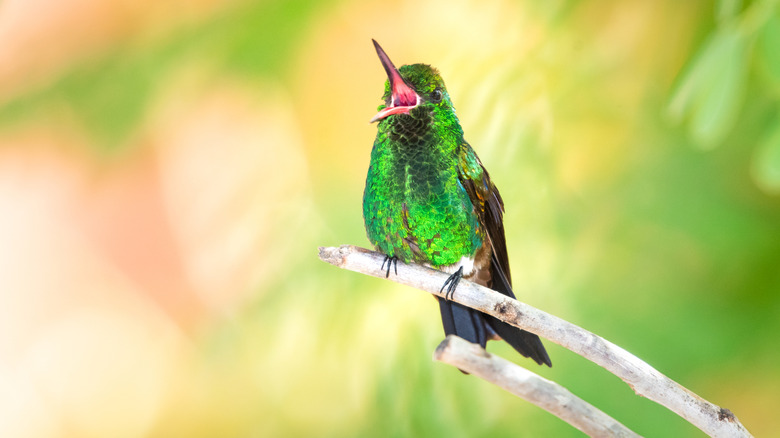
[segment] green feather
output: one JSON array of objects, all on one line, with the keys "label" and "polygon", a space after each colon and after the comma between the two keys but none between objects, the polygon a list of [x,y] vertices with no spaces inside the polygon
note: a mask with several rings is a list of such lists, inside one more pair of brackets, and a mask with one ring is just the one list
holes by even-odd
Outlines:
[{"label": "green feather", "polygon": [[[461,176],[480,182],[482,175],[482,167],[477,157],[463,138],[463,133],[441,76],[432,67],[422,64],[402,66],[399,70],[404,79],[423,100],[407,114],[392,115],[379,122],[377,136],[373,147],[364,195],[363,210],[368,239],[380,250],[405,262],[422,262],[437,267],[456,263],[463,257],[472,257],[485,240],[484,231],[479,222],[479,214],[460,180]],[[391,97],[390,82],[385,85],[384,99],[388,105]]]}]

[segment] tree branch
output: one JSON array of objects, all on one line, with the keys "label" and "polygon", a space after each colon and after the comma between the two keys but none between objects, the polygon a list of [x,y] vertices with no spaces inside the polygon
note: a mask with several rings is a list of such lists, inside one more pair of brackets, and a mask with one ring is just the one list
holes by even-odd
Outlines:
[{"label": "tree branch", "polygon": [[453,335],[448,335],[437,348],[434,353],[434,359],[449,364],[489,382],[550,412],[591,437],[619,437],[632,438],[640,436],[609,416],[573,394],[563,387],[511,362],[487,352],[478,345]]},{"label": "tree branch", "polygon": [[[459,283],[452,300],[468,307],[482,311],[515,326],[541,336],[578,354],[606,369],[626,382],[637,394],[663,405],[711,436],[724,437],[748,437],[752,436],[729,410],[710,403],[668,378],[637,357],[614,344],[573,324],[492,290],[464,280]],[[320,259],[338,267],[377,277],[386,277],[386,271],[380,269],[385,255],[347,244],[338,248],[319,248]],[[442,272],[419,265],[398,263],[398,274],[388,277],[391,281],[410,286],[443,297],[439,290],[448,276]]]}]

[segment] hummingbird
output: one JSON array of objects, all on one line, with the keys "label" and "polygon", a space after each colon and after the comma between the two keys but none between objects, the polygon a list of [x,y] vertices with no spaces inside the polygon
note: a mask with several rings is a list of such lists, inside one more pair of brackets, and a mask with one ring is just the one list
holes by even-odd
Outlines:
[{"label": "hummingbird", "polygon": [[510,325],[491,316],[450,301],[460,279],[464,278],[513,298],[503,219],[504,205],[500,194],[476,153],[466,141],[452,101],[438,70],[426,64],[411,64],[396,68],[379,44],[372,40],[388,78],[384,87],[383,102],[371,122],[377,122],[377,135],[373,145],[363,198],[363,214],[367,236],[376,249],[385,255],[387,274],[398,261],[421,264],[450,274],[442,288],[446,298],[437,297],[445,335],[453,334],[485,348],[488,339],[503,339],[522,355],[551,367],[551,360],[538,336]]}]

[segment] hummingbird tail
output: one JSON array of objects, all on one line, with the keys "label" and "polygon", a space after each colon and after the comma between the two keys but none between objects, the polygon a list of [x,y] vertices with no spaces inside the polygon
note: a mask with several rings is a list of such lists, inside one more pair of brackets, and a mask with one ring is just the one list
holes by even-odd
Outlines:
[{"label": "hummingbird tail", "polygon": [[540,365],[552,366],[551,361],[539,337],[534,334],[510,325],[493,317],[486,315],[485,318],[491,329],[521,354],[534,360]]},{"label": "hummingbird tail", "polygon": [[439,304],[445,335],[453,334],[462,338],[470,342],[479,344],[484,348],[486,345],[488,335],[483,317],[481,313],[457,303],[437,297]]},{"label": "hummingbird tail", "polygon": [[438,298],[444,330],[446,335],[454,334],[470,342],[480,344],[484,349],[488,338],[492,331],[508,343],[523,356],[531,358],[540,365],[552,366],[551,361],[539,337],[534,334],[510,325],[493,317],[474,310],[457,303],[440,298]]},{"label": "hummingbird tail", "polygon": [[[453,334],[462,338],[470,342],[479,344],[485,349],[488,335],[486,326],[483,314],[479,312],[452,301],[437,297],[439,304],[445,335]],[[468,374],[466,371],[460,370],[463,374]]]}]

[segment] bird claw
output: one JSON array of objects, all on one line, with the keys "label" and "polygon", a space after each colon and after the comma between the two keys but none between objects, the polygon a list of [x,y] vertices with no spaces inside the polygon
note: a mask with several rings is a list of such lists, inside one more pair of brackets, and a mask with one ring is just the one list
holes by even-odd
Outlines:
[{"label": "bird claw", "polygon": [[449,276],[440,290],[440,293],[444,292],[446,287],[446,292],[444,298],[449,301],[452,297],[459,282],[463,276],[463,267],[461,266],[457,271]]},{"label": "bird claw", "polygon": [[395,255],[391,257],[386,255],[380,269],[385,269],[385,264],[387,264],[386,273],[386,278],[389,278],[390,271],[391,267],[391,264],[394,268],[395,274],[398,275],[397,270],[397,265],[398,259]]}]

